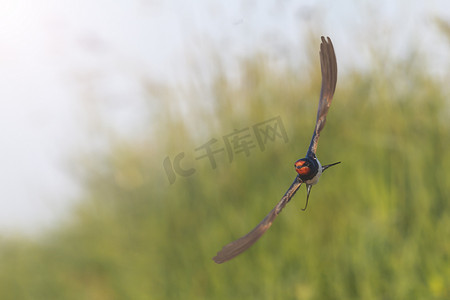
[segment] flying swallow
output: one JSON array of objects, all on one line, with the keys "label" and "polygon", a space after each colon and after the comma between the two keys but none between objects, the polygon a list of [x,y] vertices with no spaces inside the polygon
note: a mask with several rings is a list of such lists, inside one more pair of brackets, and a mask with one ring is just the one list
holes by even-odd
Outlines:
[{"label": "flying swallow", "polygon": [[319,178],[326,169],[332,166],[341,163],[339,162],[322,166],[316,156],[316,152],[320,133],[324,127],[328,110],[331,104],[335,90],[337,79],[337,67],[336,58],[332,42],[328,36],[326,40],[322,35],[320,47],[320,58],[322,78],[322,83],[317,115],[316,123],[312,138],[307,153],[305,157],[296,161],[294,165],[295,169],[298,174],[288,190],[277,204],[269,213],[254,229],[244,236],[224,246],[213,259],[218,264],[223,263],[235,257],[243,252],[253,245],[270,227],[275,219],[290,200],[304,182],[307,188],[307,197],[305,207],[301,210],[306,210],[310,192],[312,186],[318,182]]}]

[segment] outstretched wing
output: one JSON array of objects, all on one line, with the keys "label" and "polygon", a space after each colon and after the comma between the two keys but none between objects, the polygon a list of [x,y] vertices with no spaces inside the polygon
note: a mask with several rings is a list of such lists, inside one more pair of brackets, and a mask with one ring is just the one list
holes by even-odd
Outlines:
[{"label": "outstretched wing", "polygon": [[225,262],[231,259],[240,254],[249,248],[269,229],[272,224],[274,220],[294,195],[301,185],[303,183],[297,175],[294,181],[290,187],[278,203],[274,208],[254,229],[244,236],[224,246],[217,254],[213,259],[218,264]]},{"label": "outstretched wing", "polygon": [[316,124],[310,145],[306,156],[314,157],[316,153],[320,133],[324,127],[329,107],[330,107],[335,90],[337,79],[337,65],[335,53],[331,40],[328,36],[326,41],[323,35],[321,38],[322,42],[320,46],[320,57],[322,78],[322,82],[320,98],[318,108]]}]

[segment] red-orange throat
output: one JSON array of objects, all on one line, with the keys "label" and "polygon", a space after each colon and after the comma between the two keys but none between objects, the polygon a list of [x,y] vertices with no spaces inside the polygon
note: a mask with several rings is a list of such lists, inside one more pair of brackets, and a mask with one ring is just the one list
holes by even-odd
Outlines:
[{"label": "red-orange throat", "polygon": [[296,171],[299,175],[305,175],[309,173],[310,173],[310,168],[308,166],[304,166],[305,162],[306,161],[300,160],[295,163]]}]

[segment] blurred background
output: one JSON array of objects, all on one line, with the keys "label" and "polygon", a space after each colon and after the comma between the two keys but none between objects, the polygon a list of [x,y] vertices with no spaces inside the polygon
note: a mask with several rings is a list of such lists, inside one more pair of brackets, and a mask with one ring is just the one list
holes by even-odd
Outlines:
[{"label": "blurred background", "polygon": [[[198,1],[192,4],[181,1],[0,1],[0,174],[2,193],[0,200],[0,299],[450,299],[450,157],[447,152],[450,146],[450,4],[446,1],[289,1]],[[226,244],[248,232],[274,207],[296,175],[292,164],[306,153],[314,125],[321,82],[318,50],[321,36],[331,36],[336,52],[339,72],[336,92],[316,154],[322,163],[343,162],[326,173],[312,190],[308,210],[302,213],[307,193],[302,187],[263,238],[248,251],[224,265],[216,265],[211,258]]]}]

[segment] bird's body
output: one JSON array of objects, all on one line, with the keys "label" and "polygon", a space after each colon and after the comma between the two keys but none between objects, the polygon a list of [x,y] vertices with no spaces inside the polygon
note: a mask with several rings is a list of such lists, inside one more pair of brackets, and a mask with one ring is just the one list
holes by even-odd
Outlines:
[{"label": "bird's body", "polygon": [[305,158],[300,159],[295,162],[295,169],[298,174],[285,194],[273,209],[269,213],[254,229],[244,236],[235,241],[228,244],[222,248],[213,259],[217,263],[223,263],[233,258],[246,250],[258,240],[270,227],[273,221],[295,194],[302,184],[305,183],[307,187],[307,198],[304,210],[307,206],[311,187],[317,183],[324,170],[341,162],[322,166],[316,156],[316,152],[320,133],[324,126],[326,121],[326,117],[334,94],[337,80],[337,64],[334,49],[330,38],[321,37],[322,42],[320,46],[320,57],[322,77],[322,84],[320,98],[318,108],[316,123],[312,138]]},{"label": "bird's body", "polygon": [[318,182],[319,178],[322,174],[322,166],[318,159],[316,158],[307,157],[297,161],[295,164],[296,170],[299,175],[300,178],[305,184],[314,185]]}]

